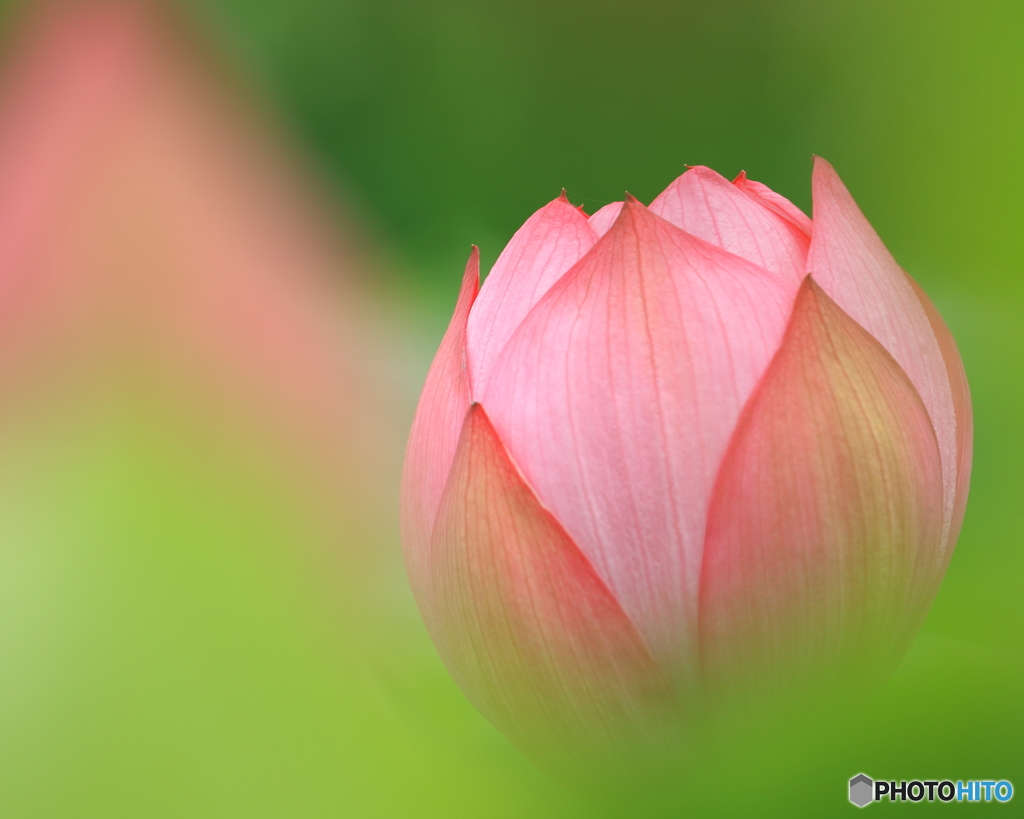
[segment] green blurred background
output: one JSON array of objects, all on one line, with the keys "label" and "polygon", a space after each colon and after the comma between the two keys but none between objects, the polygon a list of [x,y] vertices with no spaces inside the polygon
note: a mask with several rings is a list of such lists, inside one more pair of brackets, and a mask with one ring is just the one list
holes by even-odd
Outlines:
[{"label": "green blurred background", "polygon": [[[1024,5],[1018,2],[741,0],[702,2],[312,0],[195,0],[188,12],[232,72],[279,117],[310,173],[346,203],[350,230],[368,236],[374,320],[391,338],[386,358],[396,420],[383,450],[381,522],[326,539],[299,483],[252,463],[194,421],[169,412],[153,395],[110,393],[81,424],[3,439],[0,478],[0,815],[15,817],[354,817],[831,816],[856,810],[846,801],[846,779],[861,771],[880,778],[1008,779],[1024,789],[1024,501]],[[522,758],[465,702],[435,655],[404,585],[394,517],[398,462],[420,382],[447,321],[469,245],[478,243],[487,266],[527,215],[565,189],[590,212],[627,191],[648,202],[689,164],[706,164],[730,177],[742,169],[808,209],[812,153],[831,160],[894,255],[931,295],[957,337],[973,390],[976,429],[974,477],[963,535],[933,609],[907,659],[881,694],[830,726],[763,737],[699,779],[681,776],[677,793],[588,797],[551,782]],[[373,551],[372,567],[358,575],[362,551]],[[1024,794],[998,810],[1013,815]]]}]

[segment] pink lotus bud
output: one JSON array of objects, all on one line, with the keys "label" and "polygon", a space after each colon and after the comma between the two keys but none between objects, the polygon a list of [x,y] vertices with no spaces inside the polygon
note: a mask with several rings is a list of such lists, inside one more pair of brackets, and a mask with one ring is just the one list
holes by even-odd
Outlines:
[{"label": "pink lotus bud", "polygon": [[814,222],[783,197],[741,175],[732,183],[705,167],[690,168],[647,207],[630,197],[588,217],[561,196],[533,215],[507,245],[478,294],[478,254],[472,253],[453,320],[429,373],[410,437],[403,484],[405,561],[420,609],[447,667],[476,706],[518,745],[533,753],[602,753],[694,726],[706,704],[741,690],[780,691],[811,682],[876,679],[896,665],[920,624],[941,581],[963,518],[971,461],[971,410],[967,383],[954,341],[929,299],[894,261],[829,164],[817,159],[813,176]]}]

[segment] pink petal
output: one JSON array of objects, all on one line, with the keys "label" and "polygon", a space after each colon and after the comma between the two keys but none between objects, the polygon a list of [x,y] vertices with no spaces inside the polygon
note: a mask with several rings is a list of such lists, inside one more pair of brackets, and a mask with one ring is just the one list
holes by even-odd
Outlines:
[{"label": "pink petal", "polygon": [[649,208],[652,212],[690,233],[797,283],[803,278],[809,241],[809,236],[790,221],[743,192],[723,177],[706,167],[697,166],[689,169],[656,198]]},{"label": "pink petal", "polygon": [[970,480],[973,444],[973,418],[971,398],[964,367],[952,335],[938,311],[920,286],[908,276],[907,278],[925,310],[943,356],[951,389],[956,421],[956,449],[957,479],[948,542],[952,547],[956,544],[962,523],[966,505]]},{"label": "pink petal", "polygon": [[539,302],[512,338],[482,400],[503,441],[544,504],[552,510],[618,598],[676,684],[693,672],[697,591],[707,504],[718,468],[739,413],[780,342],[797,286],[684,232],[629,199],[617,221],[586,257]]},{"label": "pink petal", "polygon": [[479,290],[479,250],[474,246],[466,266],[460,292],[452,319],[428,373],[409,437],[402,477],[402,536],[407,573],[420,610],[428,624],[433,608],[433,589],[430,574],[430,543],[436,515],[455,454],[463,422],[470,403],[470,390],[466,359],[466,324]]},{"label": "pink petal", "polygon": [[876,340],[843,311],[809,278],[798,296],[782,347],[742,415],[717,483],[709,516],[700,593],[700,658],[708,691],[727,694],[754,680],[760,690],[773,683],[782,689],[813,677],[864,679],[892,670],[924,616],[941,579],[942,491],[940,458],[933,430],[923,403],[905,373]]},{"label": "pink petal", "polygon": [[814,233],[807,267],[822,288],[839,306],[878,340],[904,369],[924,401],[936,433],[943,466],[944,504],[943,542],[951,547],[949,539],[958,484],[957,419],[946,361],[926,312],[909,279],[895,261],[861,212],[834,170],[825,160],[816,157],[813,177]]},{"label": "pink petal", "polygon": [[620,201],[616,201],[604,206],[592,215],[589,220],[590,226],[598,237],[603,236],[617,219],[624,203]]},{"label": "pink petal", "polygon": [[789,221],[809,237],[812,233],[812,223],[810,218],[794,204],[762,183],[749,179],[743,170],[731,183],[759,203],[768,208]]},{"label": "pink petal", "polygon": [[469,410],[434,532],[432,571],[437,592],[434,639],[450,672],[476,707],[525,751],[538,757],[618,757],[629,744],[649,745],[668,741],[679,714],[674,697],[633,624],[558,521],[544,508],[518,472],[480,405]]},{"label": "pink petal", "polygon": [[592,247],[597,238],[589,225],[587,216],[568,202],[563,191],[561,196],[532,215],[516,233],[496,261],[482,287],[469,319],[468,336],[469,364],[474,395],[483,389],[490,371],[512,333],[533,306],[561,276]]}]

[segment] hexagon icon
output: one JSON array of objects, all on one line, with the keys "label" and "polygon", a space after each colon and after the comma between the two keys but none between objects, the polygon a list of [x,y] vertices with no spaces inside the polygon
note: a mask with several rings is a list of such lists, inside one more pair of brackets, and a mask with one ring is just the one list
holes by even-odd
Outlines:
[{"label": "hexagon icon", "polygon": [[858,774],[849,781],[849,801],[859,807],[864,807],[873,801],[873,780],[864,774]]}]

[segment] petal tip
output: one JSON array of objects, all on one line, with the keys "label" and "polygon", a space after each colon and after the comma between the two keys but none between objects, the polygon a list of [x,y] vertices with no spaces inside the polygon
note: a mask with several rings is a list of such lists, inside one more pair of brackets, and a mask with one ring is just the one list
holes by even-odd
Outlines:
[{"label": "petal tip", "polygon": [[823,157],[816,154],[812,154],[813,174],[816,175],[824,173],[824,174],[837,175],[833,165]]},{"label": "petal tip", "polygon": [[575,205],[569,200],[566,189],[563,187],[559,196],[549,204],[560,203],[567,205],[577,211],[585,217],[589,218],[584,208],[584,205]]}]

